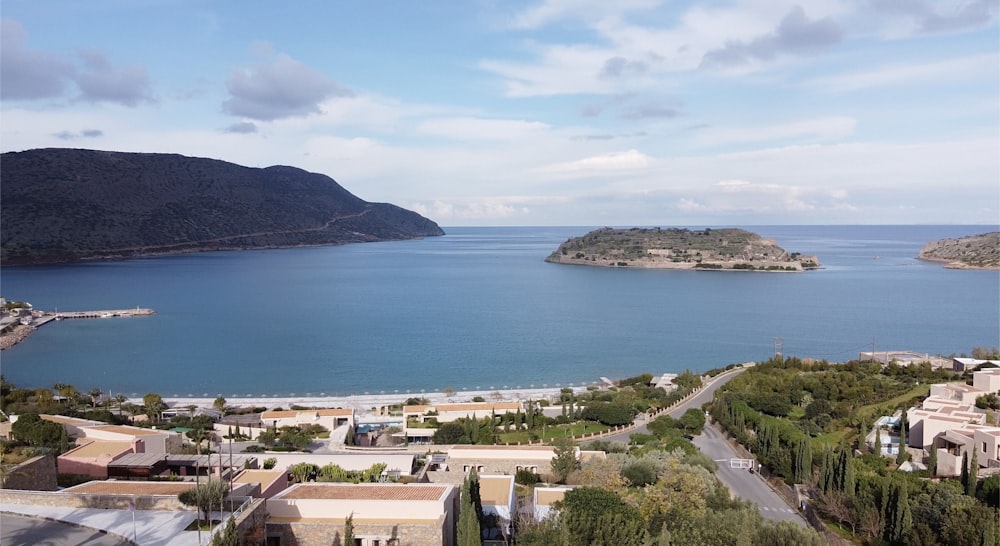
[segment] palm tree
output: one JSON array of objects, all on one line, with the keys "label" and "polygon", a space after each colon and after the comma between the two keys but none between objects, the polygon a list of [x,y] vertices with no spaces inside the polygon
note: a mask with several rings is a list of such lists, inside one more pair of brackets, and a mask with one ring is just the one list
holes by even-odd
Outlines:
[{"label": "palm tree", "polygon": [[123,394],[119,393],[114,397],[114,401],[118,404],[119,415],[121,415],[125,403],[129,402],[129,398]]},{"label": "palm tree", "polygon": [[94,408],[97,408],[102,397],[102,391],[97,388],[92,388],[88,393],[91,399]]}]

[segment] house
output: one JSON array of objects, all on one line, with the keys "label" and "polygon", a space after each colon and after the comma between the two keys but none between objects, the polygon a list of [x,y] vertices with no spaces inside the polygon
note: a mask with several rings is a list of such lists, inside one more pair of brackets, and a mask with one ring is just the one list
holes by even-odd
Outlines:
[{"label": "house", "polygon": [[961,474],[963,454],[970,465],[974,451],[979,468],[1000,466],[1000,427],[970,424],[960,427],[952,428],[935,437],[932,449],[936,449],[938,459],[937,474],[944,476],[956,476]]},{"label": "house", "polygon": [[62,454],[57,457],[57,464],[58,472],[62,474],[72,474],[89,476],[99,479],[105,479],[109,477],[108,470],[108,465],[112,462],[123,457],[128,454],[135,453],[135,449],[142,446],[136,442],[120,441],[111,441],[98,440],[85,443]]},{"label": "house", "polygon": [[287,471],[283,470],[248,470],[243,471],[233,479],[233,484],[240,484],[257,485],[250,494],[255,497],[268,499],[274,496],[288,488],[289,484]]},{"label": "house", "polygon": [[131,453],[116,459],[107,465],[107,474],[109,478],[124,480],[146,480],[161,476],[188,477],[198,475],[204,476],[213,475],[226,479],[244,469],[256,469],[259,465],[257,457],[249,454],[215,455],[201,455],[146,453]]},{"label": "house", "polygon": [[542,521],[553,515],[555,511],[554,507],[555,503],[560,502],[564,499],[567,492],[574,488],[571,486],[554,486],[552,487],[535,487],[532,496],[532,511],[535,521]]},{"label": "house", "polygon": [[961,358],[952,358],[953,370],[957,372],[965,372],[979,367],[985,364],[991,364],[996,366],[1000,366],[1000,361],[994,360],[986,360],[961,357]]},{"label": "house", "polygon": [[484,516],[487,522],[482,528],[483,546],[500,546],[508,544],[514,531],[513,516],[516,512],[515,478],[510,475],[486,475],[479,476],[480,497]]},{"label": "house", "polygon": [[272,410],[263,412],[260,417],[262,426],[280,428],[286,426],[294,427],[313,424],[319,425],[331,432],[338,427],[346,425],[351,426],[355,425],[355,413],[353,409],[308,409],[306,410]]},{"label": "house", "polygon": [[413,419],[422,424],[427,418],[432,417],[439,423],[444,423],[467,417],[479,419],[493,415],[502,415],[508,412],[515,413],[523,410],[521,402],[504,401],[506,402],[483,402],[455,403],[428,405],[408,405],[403,407],[403,417],[407,420]]},{"label": "house", "polygon": [[973,386],[987,394],[989,393],[1000,394],[1000,368],[990,368],[979,371],[973,373]]},{"label": "house", "polygon": [[120,425],[112,425],[103,424],[96,426],[80,427],[80,438],[90,440],[122,441],[131,442],[141,441],[142,447],[137,449],[135,453],[181,453],[183,440],[181,434],[175,432]]},{"label": "house", "polygon": [[907,420],[909,427],[907,438],[907,444],[912,447],[929,448],[933,443],[935,438],[948,430],[964,427],[969,424],[976,424],[981,425],[985,424],[985,414],[968,410],[964,407],[951,407],[945,406],[934,409],[912,408],[907,411]]},{"label": "house", "polygon": [[[524,470],[541,475],[549,474],[551,470],[551,462],[555,455],[554,446],[534,445],[515,446],[489,445],[455,445],[449,449],[445,458],[433,459],[426,476],[433,482],[452,483],[461,483],[468,472],[474,469],[481,475],[488,474],[505,474],[514,475],[519,471]],[[582,451],[576,448],[577,458],[583,462],[592,457],[606,457],[606,453],[599,451]]]},{"label": "house", "polygon": [[987,392],[982,389],[959,382],[952,383],[932,384],[930,390],[930,397],[941,398],[958,401],[964,404],[974,404],[977,397],[984,395]]},{"label": "house", "polygon": [[337,465],[347,471],[364,471],[377,464],[385,464],[384,476],[395,478],[412,476],[416,462],[416,457],[415,453],[397,452],[367,451],[363,452],[339,453],[333,454],[305,453],[268,453],[265,457],[276,459],[275,470],[285,470],[299,463],[306,463],[321,467],[330,464]]},{"label": "house", "polygon": [[294,485],[267,500],[267,545],[272,546],[327,546],[341,543],[347,518],[352,518],[353,532],[357,546],[454,546],[456,542],[456,526],[459,508],[459,489],[453,485],[431,484],[393,484],[306,483]]}]

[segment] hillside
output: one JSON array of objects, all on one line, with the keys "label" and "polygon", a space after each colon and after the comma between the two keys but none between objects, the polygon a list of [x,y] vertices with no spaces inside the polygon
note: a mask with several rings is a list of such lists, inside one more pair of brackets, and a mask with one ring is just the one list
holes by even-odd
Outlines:
[{"label": "hillside", "polygon": [[1000,231],[953,239],[946,239],[934,241],[925,245],[918,254],[918,259],[948,263],[948,268],[987,269],[1000,269]]},{"label": "hillside", "polygon": [[66,262],[228,249],[251,249],[409,239],[444,234],[437,224],[415,213],[390,204],[369,203],[351,194],[329,177],[286,166],[251,168],[211,159],[189,157],[173,154],[128,153],[72,149],[39,149],[0,155],[0,210],[2,238],[0,261],[3,265]]},{"label": "hillside", "polygon": [[800,271],[819,267],[817,257],[786,252],[773,241],[744,230],[732,228],[695,231],[684,229],[639,228],[623,229],[601,228],[583,236],[569,239],[545,260],[552,263],[597,266],[684,269],[778,271]]}]

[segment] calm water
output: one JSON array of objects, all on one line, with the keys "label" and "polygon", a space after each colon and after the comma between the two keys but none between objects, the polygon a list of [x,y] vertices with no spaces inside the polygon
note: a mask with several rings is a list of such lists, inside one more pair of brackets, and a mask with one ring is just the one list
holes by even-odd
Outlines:
[{"label": "calm water", "polygon": [[1000,346],[1000,274],[996,271],[956,271],[913,259],[923,244],[931,240],[994,231],[996,226],[784,226],[749,228],[791,251],[817,254],[825,269],[801,274],[776,274],[611,269],[549,265],[542,260],[567,238],[588,232],[589,228],[449,228],[447,236],[423,240],[302,249],[211,253],[120,262],[4,269],[0,274],[4,297],[31,301],[38,309],[74,310],[149,307],[158,311],[154,317],[62,321],[42,327],[28,341],[2,353],[2,375],[20,387],[43,387],[59,382],[129,394],[153,391],[166,395],[332,394],[526,386],[592,382],[600,376],[619,377],[645,372],[699,370],[771,356],[776,338],[783,339],[785,354],[843,361],[871,348],[874,337],[877,350],[912,350],[934,354],[969,353],[974,346]]}]

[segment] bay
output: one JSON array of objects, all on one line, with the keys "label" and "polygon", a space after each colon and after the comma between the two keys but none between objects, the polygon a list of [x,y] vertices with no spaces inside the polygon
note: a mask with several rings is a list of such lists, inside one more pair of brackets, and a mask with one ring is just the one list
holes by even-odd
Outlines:
[{"label": "bay", "polygon": [[133,395],[156,391],[166,396],[330,395],[528,387],[591,383],[599,378],[707,369],[771,356],[779,339],[786,355],[844,361],[872,348],[947,355],[971,352],[974,346],[1000,347],[1000,272],[955,270],[914,259],[922,245],[932,240],[995,231],[998,226],[755,226],[745,228],[775,240],[788,251],[819,255],[824,269],[800,274],[613,269],[546,264],[543,259],[567,238],[588,232],[588,227],[446,228],[447,236],[421,240],[296,249],[206,253],[125,261],[0,269],[0,286],[7,299],[24,299],[41,309],[81,310],[147,307],[157,310],[152,317],[68,320],[43,326],[31,338],[0,355],[3,377],[20,387],[47,387],[57,382]]}]

